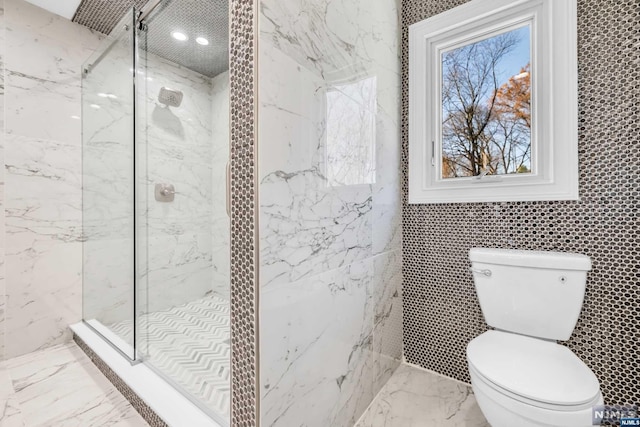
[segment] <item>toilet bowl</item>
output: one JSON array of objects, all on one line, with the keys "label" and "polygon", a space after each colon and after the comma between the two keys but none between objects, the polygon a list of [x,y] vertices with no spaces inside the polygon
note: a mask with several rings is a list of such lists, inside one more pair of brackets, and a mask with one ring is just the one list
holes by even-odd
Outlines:
[{"label": "toilet bowl", "polygon": [[589,258],[581,255],[546,252],[520,251],[493,249],[471,249],[470,256],[478,298],[487,324],[494,328],[473,339],[467,346],[467,359],[472,386],[478,405],[492,427],[515,426],[521,427],[536,426],[591,427],[593,406],[604,404],[598,380],[590,369],[571,350],[556,341],[570,338],[580,312],[586,284],[586,273],[591,267]]},{"label": "toilet bowl", "polygon": [[595,376],[584,363],[567,348],[553,342],[500,331],[488,331],[473,340],[468,346],[467,357],[473,390],[479,405],[490,424],[495,427],[504,426],[570,426],[583,427],[592,426],[592,408],[596,405],[602,405],[603,401],[598,382]]}]

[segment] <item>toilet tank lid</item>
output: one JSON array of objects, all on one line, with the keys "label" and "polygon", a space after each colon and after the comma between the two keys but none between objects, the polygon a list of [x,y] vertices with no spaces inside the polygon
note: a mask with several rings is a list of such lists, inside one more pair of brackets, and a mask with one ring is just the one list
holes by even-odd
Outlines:
[{"label": "toilet tank lid", "polygon": [[537,251],[489,248],[471,248],[469,254],[469,258],[471,262],[476,262],[501,265],[508,265],[539,268],[567,270],[576,270],[587,271],[591,270],[591,261],[590,257],[580,254],[558,252],[546,251]]}]

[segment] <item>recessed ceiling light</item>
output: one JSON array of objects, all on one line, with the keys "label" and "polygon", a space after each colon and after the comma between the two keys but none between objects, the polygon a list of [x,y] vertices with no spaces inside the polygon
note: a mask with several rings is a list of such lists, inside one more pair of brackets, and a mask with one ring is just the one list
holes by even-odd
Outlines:
[{"label": "recessed ceiling light", "polygon": [[117,99],[117,96],[113,94],[108,94],[107,97],[111,99]]},{"label": "recessed ceiling light", "polygon": [[188,36],[186,34],[176,31],[172,33],[172,35],[175,39],[180,41],[184,41],[188,40]]},{"label": "recessed ceiling light", "polygon": [[100,109],[101,107],[99,105],[95,104],[90,104],[90,107],[96,109]]},{"label": "recessed ceiling light", "polygon": [[101,97],[105,98],[109,96],[108,94],[104,93],[99,93],[97,94],[100,98]]},{"label": "recessed ceiling light", "polygon": [[201,45],[205,46],[209,44],[209,42],[206,38],[202,37],[197,37],[196,40],[197,43]]},{"label": "recessed ceiling light", "polygon": [[80,116],[75,115],[71,115],[73,116],[69,116],[73,119],[79,120],[80,118]]}]

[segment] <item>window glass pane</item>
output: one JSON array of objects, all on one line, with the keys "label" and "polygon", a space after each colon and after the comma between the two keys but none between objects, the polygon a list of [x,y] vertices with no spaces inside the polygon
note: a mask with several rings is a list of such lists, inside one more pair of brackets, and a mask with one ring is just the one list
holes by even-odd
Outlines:
[{"label": "window glass pane", "polygon": [[532,169],[531,110],[531,73],[530,26],[526,25],[506,32],[445,51],[441,54],[442,88],[442,129],[441,133],[442,161],[442,179],[474,176],[530,173]]}]

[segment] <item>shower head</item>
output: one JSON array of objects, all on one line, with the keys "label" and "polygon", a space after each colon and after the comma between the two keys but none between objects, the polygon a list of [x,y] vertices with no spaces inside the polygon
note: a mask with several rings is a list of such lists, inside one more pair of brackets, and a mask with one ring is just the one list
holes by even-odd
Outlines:
[{"label": "shower head", "polygon": [[180,106],[183,98],[183,92],[176,90],[170,89],[166,87],[162,87],[159,94],[158,99],[159,102],[167,106],[178,107]]}]

